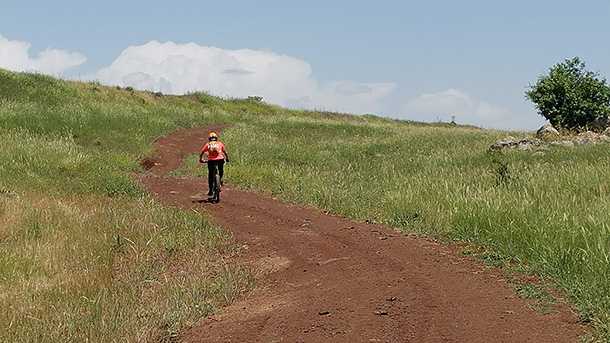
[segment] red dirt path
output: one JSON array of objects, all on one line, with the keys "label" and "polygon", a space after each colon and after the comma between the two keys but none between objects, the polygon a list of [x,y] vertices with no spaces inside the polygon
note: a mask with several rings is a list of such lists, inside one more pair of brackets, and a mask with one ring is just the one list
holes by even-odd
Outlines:
[{"label": "red dirt path", "polygon": [[[170,177],[166,174],[180,165],[184,157],[198,152],[208,128],[180,130],[156,142],[157,156],[145,164],[151,169],[140,177],[141,182],[164,203],[185,208],[205,209],[215,221],[231,232],[238,243],[245,247],[242,258],[257,266],[260,272],[257,289],[213,317],[207,318],[182,336],[186,342],[513,342],[576,342],[584,330],[566,304],[559,304],[548,314],[541,314],[531,309],[528,302],[518,297],[499,271],[485,266],[473,259],[459,255],[456,248],[425,239],[403,235],[386,227],[356,222],[323,213],[319,210],[286,204],[259,194],[224,187],[221,203],[216,205],[193,202],[191,195],[206,193],[207,185],[203,179]],[[231,172],[227,167],[228,181]]]}]

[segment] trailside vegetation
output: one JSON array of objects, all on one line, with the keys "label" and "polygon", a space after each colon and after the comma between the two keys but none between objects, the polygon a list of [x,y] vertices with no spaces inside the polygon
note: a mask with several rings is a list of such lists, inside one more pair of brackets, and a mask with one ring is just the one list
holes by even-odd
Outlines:
[{"label": "trailside vegetation", "polygon": [[586,69],[585,63],[579,58],[575,58],[566,60],[551,67],[548,74],[540,76],[536,83],[529,88],[526,95],[536,106],[540,115],[547,119],[555,127],[573,130],[604,129],[608,126],[608,118],[610,114],[610,88],[607,84],[605,79],[598,74]]}]

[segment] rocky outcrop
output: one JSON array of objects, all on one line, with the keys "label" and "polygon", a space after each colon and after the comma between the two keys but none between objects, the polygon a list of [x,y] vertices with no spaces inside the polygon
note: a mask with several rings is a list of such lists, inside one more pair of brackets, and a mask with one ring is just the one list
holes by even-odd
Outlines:
[{"label": "rocky outcrop", "polygon": [[610,141],[610,137],[604,134],[602,134],[590,131],[580,133],[571,140],[576,144],[582,145],[591,144],[596,144]]},{"label": "rocky outcrop", "polygon": [[543,150],[550,146],[572,147],[576,145],[588,145],[610,142],[610,128],[606,129],[603,133],[598,133],[591,131],[582,132],[576,135],[568,136],[561,136],[559,132],[550,125],[547,124],[538,130],[536,134],[536,138],[524,138],[516,139],[513,137],[509,137],[499,140],[489,147],[493,150],[515,149],[522,150]]}]

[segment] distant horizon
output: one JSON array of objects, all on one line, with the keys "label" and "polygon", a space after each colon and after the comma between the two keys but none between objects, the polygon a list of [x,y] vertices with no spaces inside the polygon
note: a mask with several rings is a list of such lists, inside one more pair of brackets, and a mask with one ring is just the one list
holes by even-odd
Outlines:
[{"label": "distant horizon", "polygon": [[262,96],[267,102],[290,108],[318,109],[357,114],[371,113],[391,118],[425,122],[450,122],[453,115],[460,124],[499,129],[535,130],[545,122],[524,95],[526,88],[554,64],[576,56],[581,57],[591,70],[610,77],[610,51],[601,44],[610,32],[610,2],[591,1],[577,11],[570,1],[555,1],[496,3],[474,0],[457,3],[446,1],[434,3],[337,1],[330,4],[316,0],[303,4],[289,4],[273,0],[260,5],[241,0],[229,3],[184,1],[180,4],[157,4],[145,7],[113,0],[103,3],[86,4],[72,0],[41,4],[29,1],[8,0],[0,17],[0,67],[15,71],[34,71],[69,79],[98,80],[102,83],[177,94],[197,89],[221,96],[244,97],[250,95]]},{"label": "distant horizon", "polygon": [[[377,113],[356,113],[319,108],[303,108],[284,106],[268,102],[263,96],[261,101],[272,106],[279,106],[288,110],[303,111],[323,113],[331,113],[341,115],[364,116],[372,116],[384,119],[394,120],[419,124],[441,124],[448,125],[452,124],[451,117],[447,122],[439,119],[429,121],[425,121],[400,117],[394,117],[391,115],[384,115]],[[133,88],[135,91],[156,93],[156,90],[140,89],[130,86],[121,86],[117,84],[105,84],[94,79],[85,79],[77,77],[65,77],[61,75],[52,75],[38,72],[34,70],[16,71],[6,70],[13,72],[31,74],[38,74],[53,77],[63,81],[71,81],[85,83],[98,82],[101,86],[113,88],[118,87],[122,89],[129,87]],[[244,100],[250,97],[258,96],[254,94],[248,96],[240,97],[224,96],[215,94],[205,90],[193,90],[179,94],[175,94],[159,92],[163,95],[180,96],[187,96],[192,93],[203,93],[225,100],[230,100],[235,99]],[[511,132],[512,131],[522,132],[535,131],[539,128],[529,129],[513,129],[491,128],[487,128],[468,123],[462,123],[456,120],[455,123],[458,127],[470,127],[474,129],[490,130]]]}]

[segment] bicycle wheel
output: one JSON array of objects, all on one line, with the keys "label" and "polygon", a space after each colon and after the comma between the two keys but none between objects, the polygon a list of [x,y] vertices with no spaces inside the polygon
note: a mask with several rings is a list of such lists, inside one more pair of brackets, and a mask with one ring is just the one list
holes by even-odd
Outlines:
[{"label": "bicycle wheel", "polygon": [[213,194],[214,194],[213,201],[217,203],[220,202],[221,185],[219,172],[218,167],[215,167],[214,183],[214,187]]}]

